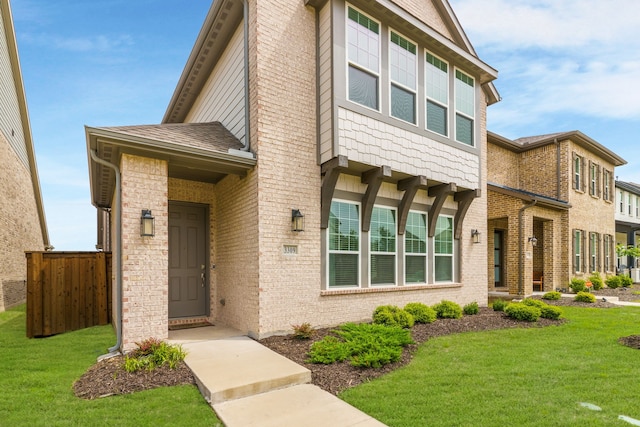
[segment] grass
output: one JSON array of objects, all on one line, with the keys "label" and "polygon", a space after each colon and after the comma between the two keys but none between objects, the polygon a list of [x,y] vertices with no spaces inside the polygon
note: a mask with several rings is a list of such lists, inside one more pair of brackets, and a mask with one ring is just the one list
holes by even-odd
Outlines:
[{"label": "grass", "polygon": [[[425,425],[434,426],[503,426],[507,425],[530,426],[547,426],[572,425],[589,426],[628,425],[618,420],[619,414],[640,420],[640,407],[636,404],[640,396],[640,351],[617,344],[618,337],[640,334],[640,309],[632,307],[605,309],[562,307],[569,322],[557,327],[505,330],[459,334],[432,339],[421,345],[411,364],[390,374],[341,393],[344,400],[392,427]],[[600,406],[601,411],[594,411],[581,406],[581,401]]]},{"label": "grass", "polygon": [[116,340],[111,326],[100,326],[39,339],[27,339],[25,329],[25,305],[0,313],[0,376],[2,383],[0,390],[0,424],[10,426],[82,426],[105,425],[132,426],[150,425],[159,426],[179,425],[200,426],[222,426],[195,386],[165,387],[127,395],[115,396],[89,401],[76,398],[72,389],[73,384]]}]

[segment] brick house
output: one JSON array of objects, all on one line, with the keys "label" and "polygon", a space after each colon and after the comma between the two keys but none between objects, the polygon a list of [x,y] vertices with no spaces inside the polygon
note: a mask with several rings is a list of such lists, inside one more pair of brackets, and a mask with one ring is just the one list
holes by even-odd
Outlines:
[{"label": "brick house", "polygon": [[0,243],[0,311],[24,302],[26,298],[26,266],[25,251],[41,251],[49,248],[49,241],[41,194],[27,107],[9,1],[0,0]]},{"label": "brick house", "polygon": [[[616,234],[616,244],[624,246],[637,246],[640,242],[640,185],[635,183],[616,180],[615,183],[616,203],[615,212]],[[638,266],[639,259],[623,257],[616,257],[616,266],[619,272],[623,272],[630,268],[633,269],[631,275],[635,282],[640,282],[640,270]]]},{"label": "brick house", "polygon": [[[295,0],[222,0],[213,2],[161,124],[86,129],[93,204],[108,214],[100,215],[112,237],[108,245],[113,252],[120,314],[119,346],[127,351],[135,341],[149,336],[166,337],[170,324],[206,320],[227,324],[258,338],[291,330],[291,325],[309,322],[316,327],[369,319],[375,306],[421,301],[430,305],[444,299],[487,305],[486,246],[473,242],[486,234],[486,107],[500,99],[492,83],[498,73],[478,58],[446,0],[405,0],[391,1]],[[140,222],[144,211],[156,221],[153,236],[142,236]],[[295,225],[302,215],[304,226]]]},{"label": "brick house", "polygon": [[599,272],[603,277],[615,273],[615,205],[614,168],[627,163],[624,159],[579,131],[572,131],[510,140],[494,133],[488,132],[488,255],[489,291],[507,291],[515,296],[532,294],[534,277],[542,276],[542,285],[538,290],[548,291],[559,288],[567,288],[572,277],[586,278],[593,272]]}]

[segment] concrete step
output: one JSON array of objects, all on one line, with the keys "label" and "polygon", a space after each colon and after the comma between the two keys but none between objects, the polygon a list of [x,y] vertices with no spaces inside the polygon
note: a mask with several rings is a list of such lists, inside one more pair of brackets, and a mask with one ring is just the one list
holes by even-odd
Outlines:
[{"label": "concrete step", "polygon": [[385,425],[329,393],[312,384],[304,384],[230,401],[214,404],[213,408],[222,422],[227,426],[238,426],[249,427],[253,426],[268,427],[300,426],[311,427],[356,427],[379,427]]},{"label": "concrete step", "polygon": [[311,374],[309,370],[276,353],[244,335],[203,341],[183,342],[182,347],[188,351],[185,361],[196,377],[200,391],[208,402],[212,405],[229,400],[237,399],[286,387],[309,383],[311,379]]}]

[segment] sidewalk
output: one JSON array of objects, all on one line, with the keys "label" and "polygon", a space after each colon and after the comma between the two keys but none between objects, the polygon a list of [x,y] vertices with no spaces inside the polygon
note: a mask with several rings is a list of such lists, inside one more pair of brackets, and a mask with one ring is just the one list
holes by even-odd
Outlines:
[{"label": "sidewalk", "polygon": [[169,331],[169,341],[174,344],[181,344],[188,353],[185,361],[196,377],[200,391],[213,408],[220,419],[228,427],[263,426],[283,427],[290,426],[321,427],[329,426],[336,427],[346,426],[371,427],[385,425],[318,387],[310,384],[311,374],[309,370],[274,352],[231,328],[220,326]]}]

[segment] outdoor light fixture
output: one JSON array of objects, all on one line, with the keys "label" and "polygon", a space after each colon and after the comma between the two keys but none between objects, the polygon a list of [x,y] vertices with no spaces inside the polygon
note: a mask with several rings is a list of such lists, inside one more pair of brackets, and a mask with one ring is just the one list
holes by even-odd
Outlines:
[{"label": "outdoor light fixture", "polygon": [[304,216],[300,211],[299,209],[292,209],[292,224],[291,222],[292,231],[297,232],[305,231],[304,230]]},{"label": "outdoor light fixture", "polygon": [[154,236],[155,226],[154,222],[154,218],[152,215],[151,210],[142,210],[141,220],[140,225],[140,236]]},{"label": "outdoor light fixture", "polygon": [[472,229],[471,232],[471,236],[473,240],[473,243],[479,243],[481,242],[480,237],[481,233],[476,229]]},{"label": "outdoor light fixture", "polygon": [[535,237],[529,237],[528,240],[532,245],[534,248],[537,244],[537,238]]}]

